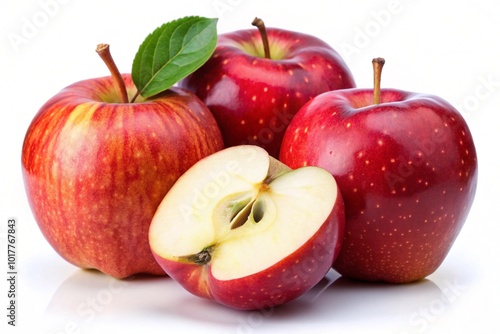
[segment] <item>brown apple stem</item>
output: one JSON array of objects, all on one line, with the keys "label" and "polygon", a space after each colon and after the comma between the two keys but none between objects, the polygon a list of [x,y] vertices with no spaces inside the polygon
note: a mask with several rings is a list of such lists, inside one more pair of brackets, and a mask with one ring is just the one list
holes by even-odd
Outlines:
[{"label": "brown apple stem", "polygon": [[374,97],[373,102],[374,104],[378,104],[380,103],[381,91],[380,82],[381,84],[381,77],[382,69],[385,63],[385,59],[383,58],[374,58],[372,61],[374,76]]},{"label": "brown apple stem", "polygon": [[203,265],[208,264],[211,260],[211,252],[213,251],[214,247],[215,246],[209,246],[204,249],[198,253],[186,256],[182,256],[178,258],[189,263],[193,263],[199,265]]},{"label": "brown apple stem", "polygon": [[127,90],[122,76],[119,71],[111,55],[109,48],[109,44],[99,44],[96,49],[96,51],[105,63],[109,70],[111,74],[113,80],[115,84],[119,90],[121,102],[124,103],[129,103]]},{"label": "brown apple stem", "polygon": [[257,27],[260,33],[262,39],[264,50],[265,58],[270,59],[271,59],[269,43],[265,25],[262,19],[256,17],[253,21],[252,24],[253,26]]},{"label": "brown apple stem", "polygon": [[211,256],[208,250],[205,250],[199,253],[194,256],[194,260],[193,262],[198,265],[202,265],[207,264],[211,261]]}]

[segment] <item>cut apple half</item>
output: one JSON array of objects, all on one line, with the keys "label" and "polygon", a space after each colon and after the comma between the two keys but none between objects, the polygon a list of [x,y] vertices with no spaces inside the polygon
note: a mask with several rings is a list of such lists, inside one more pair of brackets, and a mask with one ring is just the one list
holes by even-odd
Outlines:
[{"label": "cut apple half", "polygon": [[[263,149],[256,146],[243,145],[225,149],[201,160],[184,174],[171,189],[161,203],[152,221],[149,233],[150,246],[158,262],[170,277],[178,281],[189,291],[199,296],[214,299],[224,304],[238,308],[250,309],[262,306],[273,306],[298,296],[319,282],[331,267],[340,246],[344,227],[344,206],[336,182],[330,173],[318,167],[305,167],[293,170],[272,157]],[[226,296],[229,290],[240,296],[238,302],[227,301],[235,296]],[[274,283],[277,289],[271,299],[269,289]],[[240,298],[250,292],[250,298]]]}]

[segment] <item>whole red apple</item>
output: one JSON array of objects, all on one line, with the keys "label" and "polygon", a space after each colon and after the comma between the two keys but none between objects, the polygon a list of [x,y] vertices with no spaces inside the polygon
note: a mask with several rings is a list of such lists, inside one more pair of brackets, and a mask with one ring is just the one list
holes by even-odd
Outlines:
[{"label": "whole red apple", "polygon": [[[314,36],[270,27],[265,34],[261,20],[256,19],[254,25],[261,24],[260,29],[247,29],[219,35],[217,47],[211,58],[199,69],[179,83],[180,87],[189,89],[202,99],[213,113],[219,125],[226,147],[244,144],[257,145],[266,149],[273,157],[277,158],[284,132],[296,112],[309,100],[320,93],[341,88],[351,88],[355,86],[354,80],[347,66],[336,51],[328,44]],[[265,45],[269,50],[269,55],[264,54]]]},{"label": "whole red apple", "polygon": [[284,137],[280,159],[286,164],[293,168],[309,165],[324,167],[334,175],[344,198],[346,210],[346,231],[341,251],[334,265],[335,269],[344,276],[356,279],[402,283],[421,279],[435,271],[445,258],[465,221],[474,199],[478,174],[476,151],[471,133],[465,121],[455,108],[439,97],[391,89],[383,89],[379,94],[380,104],[374,103],[374,89],[349,89],[320,94],[301,109],[291,123]]},{"label": "whole red apple", "polygon": [[246,310],[268,308],[288,302],[300,296],[319,282],[330,269],[339,252],[345,225],[344,204],[335,180],[329,172],[317,167],[308,167],[292,170],[272,157],[261,147],[250,145],[242,145],[225,149],[199,161],[179,179],[159,206],[151,224],[149,238],[153,253],[166,273],[194,295],[212,300],[233,308]]},{"label": "whole red apple", "polygon": [[[22,150],[22,168],[28,200],[36,220],[44,236],[58,253],[70,263],[83,268],[95,268],[114,277],[121,278],[138,273],[165,274],[152,255],[148,241],[148,228],[157,207],[169,189],[182,174],[198,160],[223,148],[222,138],[214,118],[204,104],[193,94],[175,87],[149,100],[135,103],[120,103],[119,95],[110,76],[78,82],[68,87],[49,100],[39,111],[28,128]],[[124,82],[127,91],[132,94],[135,88],[129,75],[124,75]]]}]

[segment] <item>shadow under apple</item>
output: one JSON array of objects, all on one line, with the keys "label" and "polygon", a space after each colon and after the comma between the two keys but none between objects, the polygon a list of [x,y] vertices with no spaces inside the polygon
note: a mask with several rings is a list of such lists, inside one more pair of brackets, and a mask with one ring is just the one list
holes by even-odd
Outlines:
[{"label": "shadow under apple", "polygon": [[136,275],[125,279],[115,279],[96,270],[85,270],[79,269],[62,283],[52,297],[45,311],[46,318],[53,324],[62,326],[70,322],[75,324],[81,329],[96,323],[119,318],[136,317],[145,314],[148,308],[158,308],[163,306],[168,299],[169,291],[177,290],[177,283],[165,276]]},{"label": "shadow under apple", "polygon": [[312,329],[316,326],[324,328],[326,324],[332,328],[347,326],[359,323],[370,323],[389,332],[408,328],[412,329],[412,317],[432,306],[433,301],[442,300],[443,292],[435,283],[427,279],[415,283],[399,285],[353,281],[342,277],[332,270],[322,281],[304,295],[286,304],[271,309],[251,311],[238,311],[192,295],[180,287],[178,283],[167,277],[136,276],[123,280],[118,280],[96,271],[88,270],[78,270],[58,287],[46,309],[47,320],[51,321],[54,328],[63,328],[69,324],[85,329],[94,327],[102,324],[121,323],[125,320],[132,326],[146,323],[151,319],[160,324],[167,324],[174,319],[179,324],[188,324],[198,326],[214,325],[223,328],[228,332],[256,330],[260,328],[286,325],[287,328],[292,328],[295,324],[310,323]]},{"label": "shadow under apple", "polygon": [[306,298],[299,298],[292,302],[271,309],[251,311],[241,311],[229,308],[212,301],[196,297],[187,292],[176,282],[168,277],[136,276],[121,280],[113,278],[95,270],[77,270],[60,285],[52,297],[45,311],[45,319],[50,323],[53,330],[65,332],[64,328],[68,326],[73,328],[86,330],[114,322],[122,324],[125,319],[130,326],[146,323],[152,319],[159,323],[167,323],[173,319],[178,323],[197,323],[201,326],[208,324],[221,326],[231,332],[238,328],[259,327],[265,324],[268,320],[286,318],[294,319],[301,318],[306,318],[313,303]]},{"label": "shadow under apple", "polygon": [[341,276],[332,270],[327,278],[303,297],[309,298],[312,303],[314,323],[324,325],[327,321],[332,328],[341,326],[348,328],[357,328],[359,323],[365,325],[370,324],[369,332],[378,333],[418,333],[431,322],[435,320],[450,307],[447,297],[438,285],[430,279],[425,279],[411,283],[401,284],[393,284],[378,282],[368,282],[352,280]]},{"label": "shadow under apple", "polygon": [[214,302],[194,296],[182,288],[177,282],[166,276],[159,277],[144,275],[138,275],[122,280],[113,278],[96,270],[77,270],[59,286],[49,302],[44,315],[50,329],[58,333],[74,332],[78,330],[90,330],[97,327],[102,328],[111,324],[123,326],[126,320],[128,328],[134,326],[140,327],[152,323],[171,326],[173,322],[178,324],[197,323],[202,327],[208,323],[226,328],[231,332],[249,313],[232,309]]},{"label": "shadow under apple", "polygon": [[242,332],[247,332],[263,326],[270,326],[284,324],[291,326],[305,322],[310,323],[312,327],[328,324],[334,328],[336,323],[344,325],[348,323],[380,323],[384,326],[385,330],[405,328],[412,325],[411,317],[423,309],[427,308],[436,300],[442,300],[443,292],[433,281],[426,279],[414,283],[402,285],[353,281],[342,277],[332,270],[327,276],[312,289],[302,296],[286,304],[270,309],[250,311],[237,311],[207,300],[196,298],[188,294],[182,297],[178,307],[173,310],[167,310],[167,306],[163,306],[163,311],[157,310],[157,312],[174,312],[176,316],[183,317],[188,321],[225,324],[231,327],[234,326]]}]

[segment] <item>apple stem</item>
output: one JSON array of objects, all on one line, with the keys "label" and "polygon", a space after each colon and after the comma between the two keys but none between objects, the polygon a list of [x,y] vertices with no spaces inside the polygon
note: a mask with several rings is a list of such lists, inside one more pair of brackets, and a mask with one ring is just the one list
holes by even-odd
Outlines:
[{"label": "apple stem", "polygon": [[120,93],[120,98],[122,103],[129,103],[127,90],[122,76],[119,71],[111,55],[109,48],[110,48],[109,44],[99,44],[96,49],[96,51],[105,63],[109,70],[111,74],[112,78]]},{"label": "apple stem", "polygon": [[262,19],[256,17],[253,21],[252,24],[253,26],[257,27],[260,33],[262,39],[264,50],[265,58],[270,59],[271,59],[269,43],[265,25]]},{"label": "apple stem", "polygon": [[211,261],[211,257],[210,253],[206,250],[205,250],[201,252],[197,254],[196,254],[194,262],[196,263],[194,264],[203,265],[208,263]]},{"label": "apple stem", "polygon": [[385,59],[380,57],[378,58],[374,58],[372,61],[373,68],[374,74],[374,95],[373,102],[374,104],[378,104],[380,103],[381,91],[380,82],[381,84],[381,77],[382,69],[385,63]]},{"label": "apple stem", "polygon": [[186,260],[190,263],[194,263],[198,265],[203,265],[208,264],[211,260],[211,253],[213,250],[213,246],[209,246],[200,252],[196,254],[180,257],[185,260]]}]

